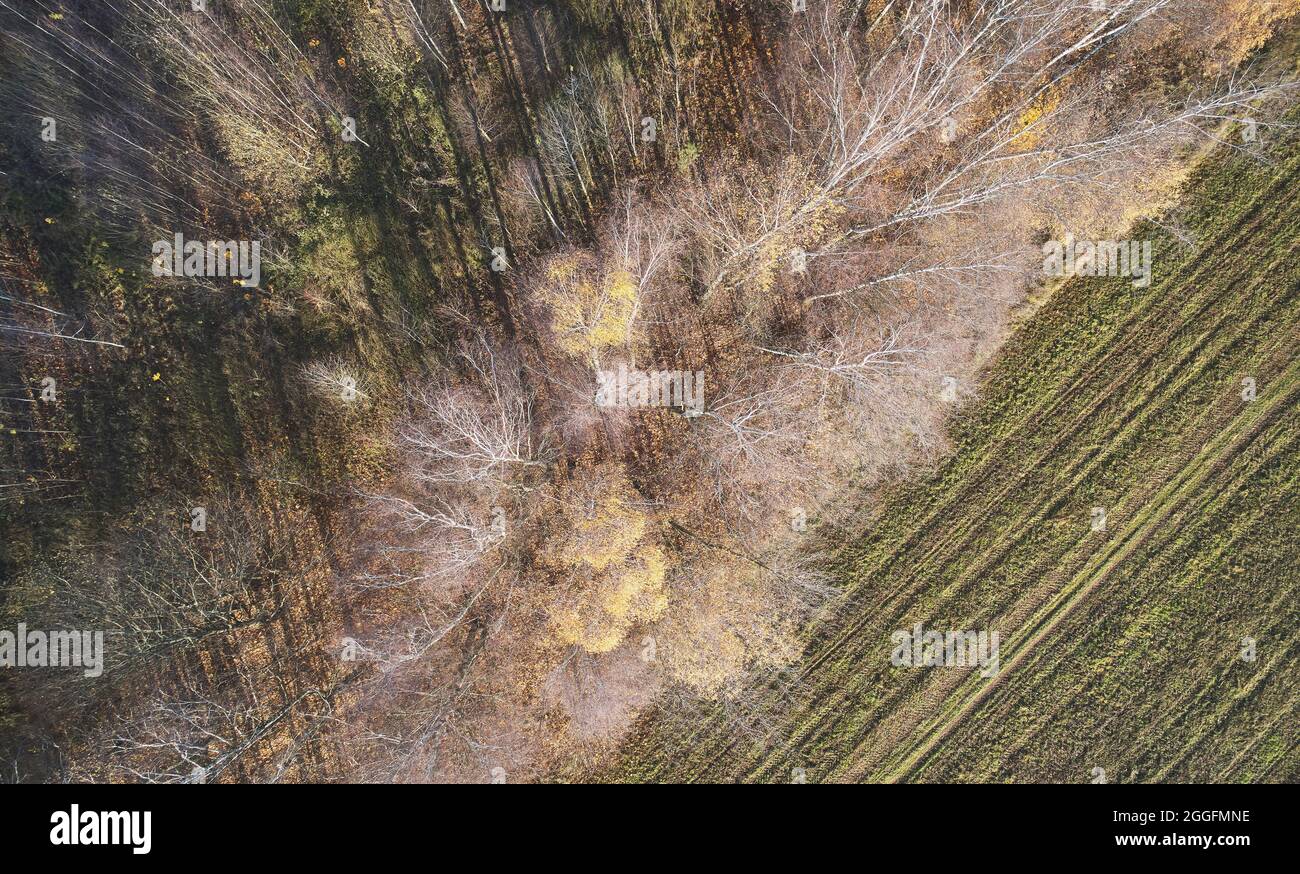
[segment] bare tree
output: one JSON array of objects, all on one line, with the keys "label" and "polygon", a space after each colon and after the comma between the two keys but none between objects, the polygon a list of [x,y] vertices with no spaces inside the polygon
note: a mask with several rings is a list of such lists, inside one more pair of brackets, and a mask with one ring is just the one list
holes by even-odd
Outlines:
[{"label": "bare tree", "polygon": [[197,652],[216,639],[275,621],[286,610],[286,594],[276,582],[288,559],[255,515],[233,500],[216,502],[206,508],[206,531],[190,530],[190,517],[179,512],[171,516],[153,515],[96,557],[66,551],[32,567],[25,584],[44,596],[25,618],[48,627],[102,630],[105,634],[104,670],[110,674],[158,668],[180,652]]},{"label": "bare tree", "polygon": [[817,338],[802,351],[787,351],[775,348],[759,347],[760,351],[775,357],[777,368],[803,369],[822,379],[837,382],[855,392],[875,387],[881,375],[897,368],[905,367],[925,350],[904,340],[904,329],[896,325],[887,325],[879,320],[869,327],[860,320],[838,328],[823,338]]},{"label": "bare tree", "polygon": [[6,305],[0,313],[0,332],[7,344],[19,345],[25,340],[50,340],[121,349],[127,348],[120,343],[84,336],[87,329],[87,320],[79,319],[67,313],[5,293],[0,293],[0,298]]},{"label": "bare tree", "polygon": [[361,372],[338,355],[326,358],[312,362],[303,367],[300,375],[303,382],[317,397],[331,403],[343,405],[350,405],[360,401],[371,401],[370,387]]},{"label": "bare tree", "polygon": [[105,754],[111,774],[145,783],[216,783],[231,777],[278,782],[292,766],[305,745],[334,720],[338,694],[358,678],[355,672],[329,687],[312,687],[280,700],[264,700],[233,683],[213,689],[201,683],[182,682],[178,688],[158,690],[139,712],[120,719],[106,745]]},{"label": "bare tree", "polygon": [[794,369],[754,368],[747,373],[735,375],[708,395],[704,410],[692,426],[695,443],[713,485],[715,499],[749,517],[764,510],[771,495],[784,490],[794,480],[817,474],[800,458],[804,444],[819,423],[808,417],[806,389],[812,384],[807,374]]},{"label": "bare tree", "polygon": [[460,352],[459,361],[466,367],[464,380],[445,380],[431,388],[413,392],[410,399],[416,413],[397,431],[397,446],[416,462],[416,480],[429,486],[482,484],[490,487],[505,483],[522,468],[544,467],[547,448],[544,438],[538,442],[533,433],[532,403],[525,392],[517,370],[481,335]]}]

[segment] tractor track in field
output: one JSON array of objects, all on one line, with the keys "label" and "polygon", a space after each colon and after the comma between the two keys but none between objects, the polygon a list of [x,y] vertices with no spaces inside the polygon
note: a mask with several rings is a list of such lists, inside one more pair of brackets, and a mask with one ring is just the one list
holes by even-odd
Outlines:
[{"label": "tractor track in field", "polygon": [[[951,702],[954,695],[971,694],[965,691],[973,684],[975,688],[979,688],[979,681],[972,676],[954,674],[951,678],[943,677],[948,681],[946,689],[940,689],[943,712],[948,712],[954,706]],[[894,706],[898,699],[906,699],[909,692],[922,691],[934,691],[925,685],[928,678],[922,673],[907,687],[898,691],[884,702],[884,707],[895,716],[906,709],[899,710]],[[1087,575],[1089,568],[1096,562],[1091,556],[1083,557],[1084,569],[1070,578],[1076,582],[1072,584],[1045,587],[1051,594],[1044,599],[1046,604],[1058,603],[1063,593],[1067,593],[1077,588],[1079,575]],[[1079,546],[1071,544],[1061,556],[1048,556],[1039,561],[1027,575],[1031,578],[1041,578],[1037,568],[1044,565],[1056,564],[1070,555],[1078,552]],[[1041,616],[1042,608],[1037,608],[1031,600],[1023,600],[1015,603],[1024,607],[1019,612],[1029,614],[1031,618],[1025,621],[1032,628],[1037,627],[1031,617]],[[916,722],[911,723],[906,729],[909,737],[919,731],[925,732],[924,726],[930,724],[934,720],[924,721],[918,716]],[[857,735],[844,745],[851,749],[861,750],[863,741],[871,731],[867,730]],[[1015,640],[1024,638],[1023,624],[1016,623],[1009,639]],[[1191,468],[1183,469],[1184,474]],[[1199,459],[1205,460],[1202,454]],[[996,608],[990,611],[996,613]]]},{"label": "tractor track in field", "polygon": [[942,715],[924,732],[925,737],[913,747],[888,777],[891,782],[905,777],[924,762],[926,757],[951,731],[955,725],[968,715],[1080,604],[1105,580],[1112,569],[1136,550],[1175,513],[1181,510],[1213,474],[1225,469],[1233,458],[1271,425],[1288,407],[1300,399],[1300,358],[1286,371],[1284,382],[1270,386],[1271,399],[1265,404],[1247,407],[1240,418],[1245,420],[1245,430],[1229,430],[1222,433],[1212,451],[1200,453],[1195,463],[1185,468],[1177,478],[1162,489],[1156,502],[1124,531],[1119,541],[1094,561],[1095,570],[1081,575],[1029,624],[1030,638],[1014,651],[997,676],[963,701],[950,704],[952,716],[945,719]]},{"label": "tractor track in field", "polygon": [[[1285,486],[1270,494],[1270,500],[1255,507],[1235,508],[1241,491],[1235,482],[1231,495],[1215,490],[1196,510],[1198,515],[1213,520],[1230,518],[1236,529],[1228,539],[1216,548],[1218,555],[1223,556],[1249,546],[1248,540],[1253,529],[1300,487],[1300,472],[1289,478]],[[1164,577],[1158,575],[1134,580],[1124,589],[1123,596],[1102,602],[1089,615],[1090,625],[1097,626],[1123,616],[1129,603],[1153,603],[1171,591]],[[1071,695],[1057,695],[1050,709],[1040,714],[1034,729],[1020,736],[1003,751],[1001,758],[1013,760],[1038,737],[1039,732],[1058,719],[1067,719],[1066,709],[1072,705]],[[1160,721],[1149,726],[1161,730],[1180,720],[1200,702],[1214,693],[1211,685],[1194,687],[1162,710]],[[1166,538],[1158,555],[1174,553],[1208,534],[1201,525],[1183,526]],[[1059,661],[1078,665],[1086,663],[1088,646],[1093,642],[1090,631],[1080,631],[1067,646],[1057,651]],[[1281,592],[1267,607],[1265,615],[1279,615],[1279,603],[1295,595],[1290,590]],[[1150,748],[1154,741],[1128,749],[1128,760],[1139,762]],[[1173,589],[1182,594],[1194,584],[1192,578],[1178,578]],[[1006,700],[989,714],[989,718],[1007,718]],[[1244,475],[1253,477],[1269,465],[1265,463],[1245,470]],[[1022,675],[1034,666],[1035,659],[1025,664]],[[1048,678],[1047,674],[1035,674],[1029,681]],[[1280,453],[1269,458],[1269,463],[1280,461]],[[1062,627],[1058,638],[1069,633],[1069,629]],[[1266,628],[1260,633],[1271,636],[1273,629]],[[1086,680],[1080,683],[1078,689],[1088,685]],[[1036,691],[1041,695],[1043,687],[1037,687]]]},{"label": "tractor track in field", "polygon": [[[1147,398],[1110,429],[1096,451],[1082,455],[1056,477],[1058,482],[1065,480],[1054,495],[1026,508],[1016,519],[1017,527],[1031,527],[1041,524],[1055,514],[1079,485],[1145,425],[1147,414],[1161,411],[1159,402],[1177,393],[1184,381],[1194,378],[1183,374],[1183,365],[1201,351],[1210,336],[1214,335],[1219,346],[1229,349],[1241,335],[1277,311],[1275,306],[1255,316],[1242,330],[1226,335],[1218,331],[1225,319],[1221,319],[1199,339],[1194,348],[1181,356],[1160,381],[1161,392]],[[943,591],[941,603],[956,603],[991,568],[997,567],[1018,545],[1018,538],[1009,534],[1002,538],[999,546],[988,551],[981,561],[967,568]],[[885,611],[896,619],[900,612],[898,604],[907,605],[915,600],[920,587],[892,593],[885,602],[866,609]],[[1022,475],[1012,482],[989,502],[993,507],[1001,504],[1025,483],[1026,475]],[[1215,410],[1208,410],[1191,426],[1197,431],[1216,427]],[[920,677],[912,683],[900,685],[889,700],[902,699],[925,683]],[[1064,554],[1049,553],[1038,559],[1036,566],[1046,568],[1063,560],[1070,553],[1068,547]],[[945,557],[969,547],[973,531],[945,552]],[[828,708],[850,691],[842,688],[823,705]],[[1294,306],[1297,299],[1293,291],[1277,301]],[[867,616],[855,628],[860,631],[879,617]],[[924,569],[924,563],[916,563],[917,572]],[[1140,410],[1141,414],[1135,419],[1132,415]],[[926,556],[926,562],[933,556],[933,552]],[[1069,428],[1074,434],[1075,422]],[[859,739],[868,733],[863,730]]]}]

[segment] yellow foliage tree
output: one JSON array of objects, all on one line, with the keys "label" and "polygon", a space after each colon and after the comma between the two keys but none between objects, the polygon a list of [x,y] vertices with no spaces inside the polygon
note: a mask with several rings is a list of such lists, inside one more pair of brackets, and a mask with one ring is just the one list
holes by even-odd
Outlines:
[{"label": "yellow foliage tree", "polygon": [[633,275],[623,269],[601,270],[589,256],[572,253],[553,257],[544,270],[544,282],[539,295],[550,308],[552,330],[559,346],[565,353],[599,366],[602,354],[623,345],[628,340],[639,292],[638,283]]},{"label": "yellow foliage tree", "polygon": [[673,585],[674,603],[651,632],[657,643],[657,657],[668,677],[688,686],[704,697],[715,698],[754,668],[790,663],[800,652],[796,637],[797,612],[791,609],[791,595],[776,586],[773,577],[751,563],[734,558],[714,555],[705,563],[677,574]]},{"label": "yellow foliage tree", "polygon": [[564,579],[561,596],[549,609],[557,639],[591,653],[606,653],[618,647],[636,624],[654,622],[668,606],[664,585],[668,561],[650,530],[650,517],[628,503],[626,497],[633,489],[619,465],[610,464],[580,468],[555,521],[554,534],[559,541],[548,553],[553,570]]}]

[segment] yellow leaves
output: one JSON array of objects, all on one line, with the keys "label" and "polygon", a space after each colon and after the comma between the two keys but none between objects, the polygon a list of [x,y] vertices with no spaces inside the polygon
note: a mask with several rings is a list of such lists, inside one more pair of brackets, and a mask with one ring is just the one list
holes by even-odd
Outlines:
[{"label": "yellow leaves", "polygon": [[638,555],[627,562],[627,566],[612,586],[604,608],[609,615],[619,621],[651,621],[659,616],[667,605],[667,598],[663,591],[663,584],[666,574],[667,564],[665,556],[657,546],[648,545]]},{"label": "yellow leaves", "polygon": [[620,304],[629,304],[635,301],[637,290],[636,281],[627,271],[618,270],[609,275],[609,293],[611,298]]},{"label": "yellow leaves", "polygon": [[154,372],[151,378],[152,381],[156,382],[160,381],[161,377],[160,372]]},{"label": "yellow leaves", "polygon": [[667,608],[668,600],[663,585],[666,574],[667,560],[659,546],[647,543],[640,545],[635,555],[623,555],[620,564],[586,584],[576,600],[554,612],[552,620],[556,636],[562,644],[578,646],[591,654],[608,653],[623,643],[632,627],[638,623],[649,623],[659,618]]},{"label": "yellow leaves", "polygon": [[562,282],[571,279],[580,268],[581,258],[577,255],[563,255],[552,259],[545,267],[544,272],[548,282]]},{"label": "yellow leaves", "polygon": [[576,610],[567,610],[562,612],[553,620],[557,638],[564,644],[581,646],[585,651],[595,654],[610,652],[617,647],[624,637],[624,632],[618,627],[608,625],[600,628],[592,629],[589,622],[585,621]]},{"label": "yellow leaves", "polygon": [[799,649],[794,614],[789,609],[789,594],[774,585],[774,578],[758,566],[739,558],[725,558],[715,555],[687,572],[688,584],[679,578],[673,585],[674,603],[652,630],[662,667],[670,677],[689,686],[704,697],[716,697],[731,683],[743,677],[753,666],[785,664],[797,657]]},{"label": "yellow leaves", "polygon": [[1300,0],[1226,0],[1216,4],[1205,4],[1204,8],[1196,9],[1196,14],[1208,17],[1192,37],[1199,45],[1198,55],[1203,58],[1203,72],[1210,76],[1221,76],[1237,66],[1264,43],[1273,32],[1277,23],[1300,12]]},{"label": "yellow leaves", "polygon": [[619,347],[628,341],[639,293],[637,281],[629,272],[617,269],[605,272],[598,270],[590,258],[576,254],[557,256],[545,268],[540,296],[551,308],[551,327],[560,348],[566,353],[577,358],[598,362],[604,352]]},{"label": "yellow leaves", "polygon": [[[715,697],[728,683],[743,673],[746,659],[746,649],[744,641],[732,631],[726,630],[710,634],[714,629],[696,629],[701,636],[699,640],[708,642],[708,649],[686,648],[686,657],[674,659],[669,666],[673,678],[693,688],[704,697]],[[690,642],[688,637],[683,643]]]},{"label": "yellow leaves", "polygon": [[628,508],[619,495],[609,494],[592,510],[591,515],[574,520],[572,539],[565,543],[559,553],[563,562],[570,565],[585,564],[597,572],[607,570],[610,564],[624,557],[642,536],[646,525],[645,515]]},{"label": "yellow leaves", "polygon": [[656,621],[669,605],[664,586],[669,560],[650,533],[650,519],[642,510],[629,504],[624,496],[635,492],[618,465],[580,467],[578,475],[582,480],[571,485],[570,502],[564,505],[553,529],[555,539],[550,564],[563,581],[559,598],[549,609],[554,634],[562,644],[577,646],[592,654],[608,652],[621,645],[634,625]]},{"label": "yellow leaves", "polygon": [[1047,91],[1021,113],[1014,126],[1015,135],[1009,144],[1023,151],[1030,151],[1038,147],[1042,141],[1045,125],[1044,119],[1050,116],[1060,103],[1060,91],[1054,88]]}]

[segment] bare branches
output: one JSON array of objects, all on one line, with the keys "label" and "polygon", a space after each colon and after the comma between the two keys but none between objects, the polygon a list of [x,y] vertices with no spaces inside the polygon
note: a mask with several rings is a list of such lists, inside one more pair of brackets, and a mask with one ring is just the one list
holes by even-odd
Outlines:
[{"label": "bare branches", "polygon": [[490,515],[479,509],[480,501],[470,505],[454,504],[448,499],[432,495],[413,500],[393,494],[366,495],[368,514],[383,522],[393,541],[380,546],[378,564],[367,568],[353,577],[353,584],[360,592],[463,580],[505,537],[504,509],[494,506]]},{"label": "bare branches", "polygon": [[275,591],[271,582],[283,561],[260,522],[233,502],[210,506],[212,524],[206,532],[189,531],[179,513],[174,519],[156,518],[146,521],[106,557],[94,563],[73,555],[58,556],[36,566],[29,584],[44,589],[45,600],[32,617],[52,626],[104,630],[106,672],[137,671],[159,666],[176,653],[196,650],[211,640],[276,620],[285,607],[284,593]]},{"label": "bare branches", "polygon": [[880,375],[896,368],[904,367],[917,356],[924,354],[924,349],[910,345],[903,340],[903,330],[896,326],[889,326],[878,322],[870,332],[859,324],[849,326],[845,331],[834,333],[802,351],[794,352],[761,347],[760,350],[783,360],[777,367],[805,368],[817,375],[840,381],[857,390],[875,383]]},{"label": "bare branches", "polygon": [[7,304],[0,312],[0,334],[10,344],[20,344],[25,337],[85,344],[95,346],[124,349],[124,344],[82,336],[87,330],[87,320],[77,318],[67,313],[9,294],[0,294],[0,299]]},{"label": "bare branches", "polygon": [[351,404],[360,400],[370,400],[371,396],[364,378],[357,369],[340,357],[335,356],[311,362],[303,368],[300,375],[306,386],[321,399],[332,403],[343,404]]},{"label": "bare branches", "polygon": [[[277,706],[264,707],[239,695],[229,700],[225,696],[184,686],[176,692],[159,691],[140,714],[120,722],[106,749],[112,770],[119,776],[145,783],[216,783],[292,721],[306,715],[309,723],[298,736],[314,734],[333,711],[336,688],[327,692],[311,687]],[[282,773],[299,749],[299,743],[277,753],[278,765],[271,768],[273,774]]]},{"label": "bare branches", "polygon": [[518,384],[508,385],[495,370],[493,361],[482,373],[486,379],[478,385],[449,383],[413,393],[411,400],[419,415],[400,428],[397,437],[400,448],[420,461],[416,477],[426,484],[499,484],[509,480],[518,468],[544,466],[540,457],[546,446],[534,447],[531,404],[518,390]]}]

